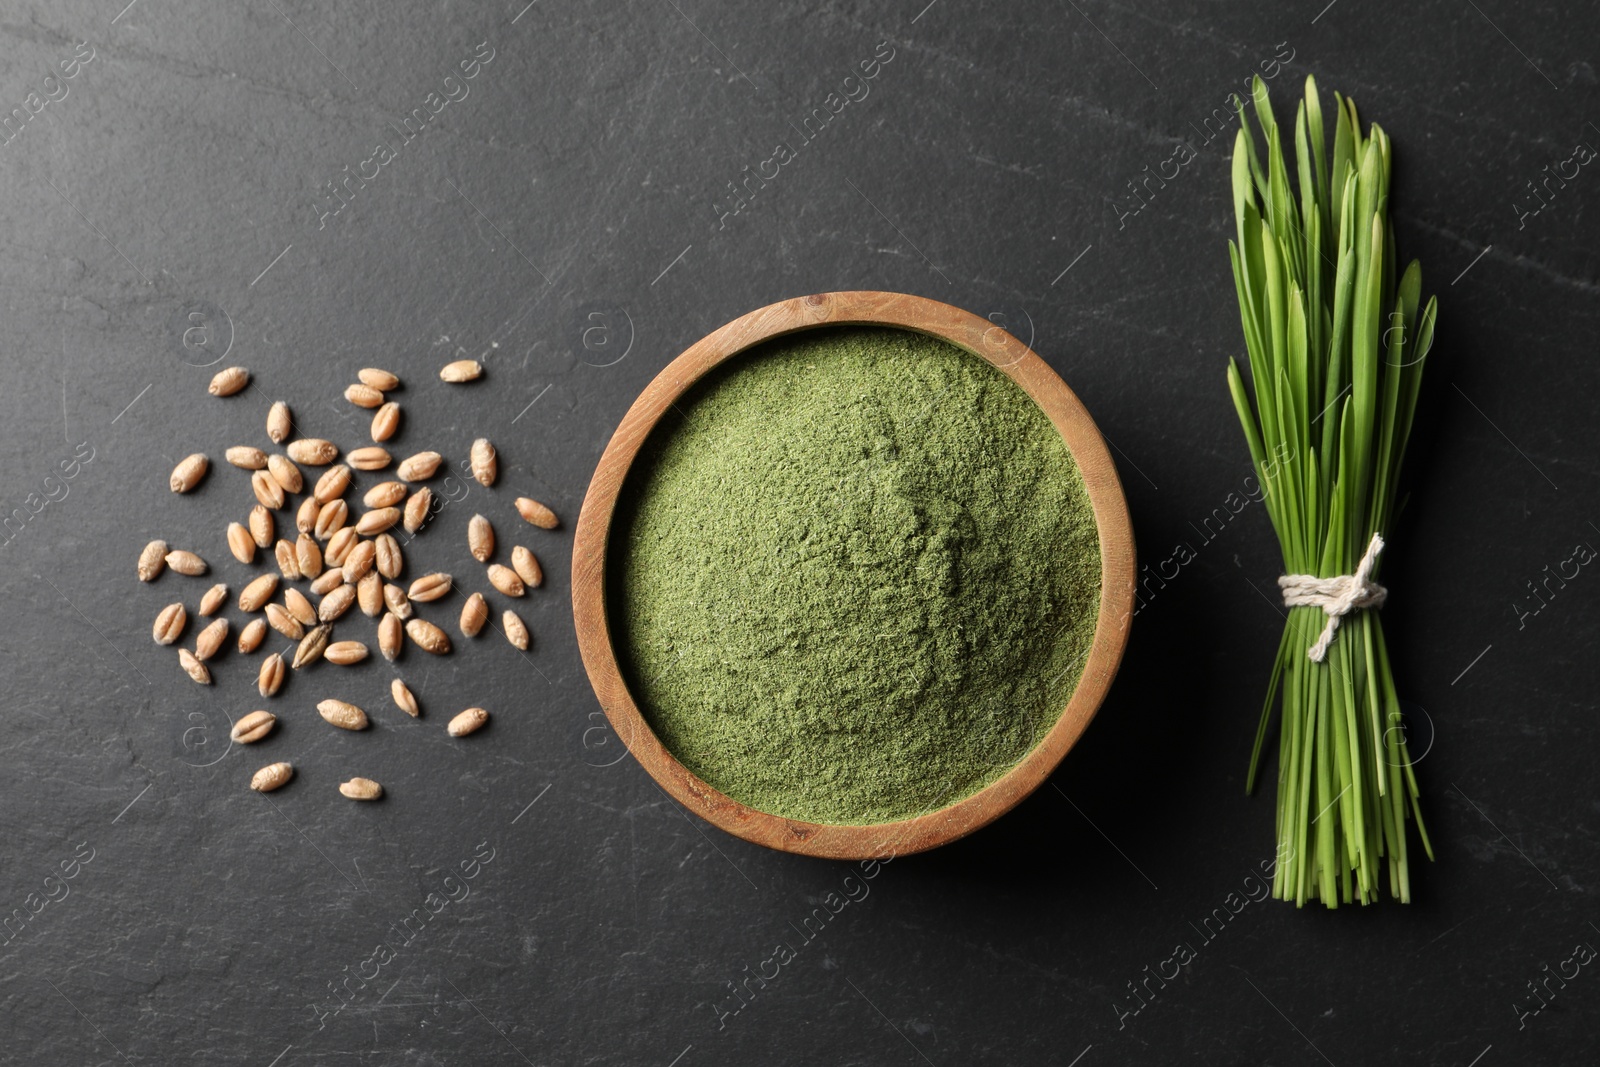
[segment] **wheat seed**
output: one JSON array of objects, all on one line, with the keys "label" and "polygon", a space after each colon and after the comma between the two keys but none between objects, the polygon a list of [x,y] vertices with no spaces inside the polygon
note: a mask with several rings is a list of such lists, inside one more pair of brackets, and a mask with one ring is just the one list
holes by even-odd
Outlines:
[{"label": "wheat seed", "polygon": [[512,566],[524,583],[530,588],[538,588],[542,583],[543,576],[541,567],[537,559],[531,551],[522,546],[514,546],[512,553]]},{"label": "wheat seed", "polygon": [[304,595],[291,587],[284,590],[284,605],[289,614],[306,626],[313,626],[317,621],[317,616],[315,610],[310,602]]},{"label": "wheat seed", "polygon": [[375,560],[376,546],[370,541],[363,540],[355,543],[341,564],[345,582],[353,585],[372,570]]},{"label": "wheat seed", "polygon": [[210,685],[212,680],[209,670],[205,665],[196,655],[186,648],[178,648],[178,655],[181,668],[185,671],[192,680],[199,684]]},{"label": "wheat seed", "polygon": [[380,799],[383,794],[383,787],[375,781],[366,778],[356,777],[342,783],[339,787],[341,794],[350,799],[360,801],[374,801]]},{"label": "wheat seed", "polygon": [[325,466],[332,463],[337,458],[339,451],[335,445],[325,439],[303,438],[288,443],[285,447],[290,457],[299,463],[311,466]]},{"label": "wheat seed", "polygon": [[447,383],[463,383],[472,381],[481,377],[483,370],[481,364],[474,360],[467,359],[454,361],[441,368],[440,373],[440,378]]},{"label": "wheat seed", "polygon": [[275,444],[281,444],[288,439],[293,430],[293,423],[291,413],[286,403],[280,400],[273,403],[269,409],[266,424],[266,428],[269,439]]},{"label": "wheat seed", "polygon": [[181,635],[187,624],[187,613],[182,603],[173,603],[164,608],[158,615],[153,625],[152,636],[156,643],[163,645],[173,644]]},{"label": "wheat seed", "polygon": [[205,574],[209,568],[202,558],[195,553],[185,550],[172,550],[165,555],[165,562],[167,567],[178,573],[190,576],[197,576]]},{"label": "wheat seed", "polygon": [[301,532],[295,543],[295,550],[300,571],[303,578],[314,579],[323,572],[323,561],[321,551],[311,535]]},{"label": "wheat seed", "polygon": [[559,524],[559,520],[553,511],[543,504],[530,498],[520,497],[516,500],[515,505],[520,515],[531,524],[547,530],[556,528]]},{"label": "wheat seed", "polygon": [[407,635],[423,650],[436,655],[445,655],[451,651],[451,643],[448,634],[433,624],[420,618],[413,618],[405,623]]},{"label": "wheat seed", "polygon": [[489,520],[481,514],[475,514],[469,521],[467,535],[470,554],[479,562],[486,562],[493,556],[496,540],[494,530]]},{"label": "wheat seed", "polygon": [[447,726],[447,733],[453,737],[463,737],[471,734],[482,728],[487,722],[489,715],[484,708],[473,707],[464,710],[450,720]]},{"label": "wheat seed", "polygon": [[271,627],[291,640],[298,641],[305,636],[305,624],[285,607],[276,603],[269,603],[264,606],[265,620]]},{"label": "wheat seed", "polygon": [[283,507],[285,499],[282,487],[268,471],[255,471],[251,477],[251,484],[255,495],[261,506],[273,511]]},{"label": "wheat seed", "polygon": [[297,648],[291,666],[295,670],[313,663],[322,656],[328,644],[332,628],[330,625],[319,625],[307,633]]},{"label": "wheat seed", "polygon": [[275,543],[275,521],[270,510],[258,503],[251,511],[248,517],[248,528],[258,548],[267,549]]},{"label": "wheat seed", "polygon": [[515,571],[510,568],[500,564],[490,564],[487,569],[487,575],[491,584],[499,591],[505,595],[512,597],[520,597],[524,595],[525,589],[523,581]]},{"label": "wheat seed", "polygon": [[508,641],[515,647],[524,651],[528,649],[531,642],[530,634],[521,618],[514,611],[506,610],[503,615],[502,622],[502,627]]},{"label": "wheat seed", "polygon": [[267,464],[267,456],[261,449],[251,446],[234,446],[226,449],[225,458],[232,465],[239,468],[253,471],[265,468]]},{"label": "wheat seed", "polygon": [[369,571],[356,584],[358,603],[363,613],[369,617],[375,618],[382,614],[385,607],[382,592],[382,577],[375,571]]},{"label": "wheat seed", "polygon": [[324,623],[330,623],[342,617],[354,603],[356,595],[355,587],[343,583],[324,597],[318,606],[318,617]]},{"label": "wheat seed", "polygon": [[344,563],[363,538],[355,531],[355,526],[341,526],[340,530],[333,531],[333,536],[328,537],[328,547],[322,551],[323,561],[329,566],[344,566]]},{"label": "wheat seed", "polygon": [[360,542],[360,536],[352,526],[341,526],[328,537],[324,552],[324,562],[329,567],[342,566],[351,553]]},{"label": "wheat seed", "polygon": [[330,542],[336,533],[345,527],[349,512],[347,503],[341,499],[334,499],[322,505],[318,511],[314,534],[318,539]]},{"label": "wheat seed", "polygon": [[339,728],[353,731],[365,729],[369,724],[369,720],[364,710],[353,704],[335,699],[327,699],[318,703],[317,710],[324,720]]},{"label": "wheat seed", "polygon": [[363,368],[358,373],[358,379],[364,384],[372,388],[385,392],[400,388],[400,379],[391,372],[377,368]]},{"label": "wheat seed", "polygon": [[266,710],[255,710],[243,716],[233,724],[230,734],[230,739],[238,743],[249,744],[259,741],[271,732],[277,721],[277,717]]},{"label": "wheat seed", "polygon": [[344,393],[344,398],[349,402],[360,407],[370,409],[380,407],[384,402],[384,396],[381,391],[363,383],[353,383],[347,387]]},{"label": "wheat seed", "polygon": [[207,590],[200,600],[197,612],[200,616],[210,616],[215,614],[223,605],[229,592],[228,587],[222,583],[217,583]]},{"label": "wheat seed", "polygon": [[389,452],[381,446],[374,445],[356,449],[347,454],[346,458],[350,466],[362,471],[375,471],[384,469],[393,461]]},{"label": "wheat seed", "polygon": [[295,525],[298,533],[314,535],[317,519],[321,509],[321,504],[312,496],[307,496],[302,502],[297,511]]},{"label": "wheat seed", "polygon": [[221,397],[228,397],[237,394],[247,386],[250,380],[250,373],[246,368],[235,366],[219,371],[210,382],[208,388],[210,395]]},{"label": "wheat seed", "polygon": [[397,477],[404,482],[413,482],[425,480],[432,477],[438,470],[442,462],[442,457],[438,452],[424,451],[413,455],[401,461],[396,470]]},{"label": "wheat seed", "polygon": [[241,611],[252,613],[260,610],[275,593],[279,580],[278,575],[269,572],[261,575],[251,581],[242,589],[238,599],[238,606]]},{"label": "wheat seed", "polygon": [[403,642],[403,626],[400,618],[391,612],[385,612],[378,625],[378,642],[380,651],[386,660],[393,662],[400,653]]},{"label": "wheat seed", "polygon": [[367,512],[360,517],[355,525],[357,532],[365,536],[372,536],[392,528],[402,518],[400,509],[393,507],[386,507]]},{"label": "wheat seed", "polygon": [[385,584],[383,591],[384,598],[386,605],[393,614],[403,621],[412,617],[413,610],[403,588],[393,584]]},{"label": "wheat seed", "polygon": [[285,492],[291,494],[298,494],[304,490],[304,478],[298,467],[288,457],[273,453],[267,457],[267,469]]},{"label": "wheat seed", "polygon": [[261,768],[251,777],[250,788],[258,792],[266,793],[282,788],[293,776],[293,766],[287,762],[277,762]]},{"label": "wheat seed", "polygon": [[256,551],[256,545],[248,530],[242,524],[235,522],[230,522],[227,528],[227,540],[231,553],[242,563],[249,564],[253,563]]},{"label": "wheat seed", "polygon": [[375,549],[375,564],[378,571],[383,577],[391,579],[398,577],[404,566],[403,554],[396,539],[390,533],[381,533],[374,539]]},{"label": "wheat seed", "polygon": [[275,554],[279,569],[285,581],[296,581],[302,578],[299,568],[297,551],[294,543],[285,539],[278,541],[275,550]]},{"label": "wheat seed", "polygon": [[343,583],[343,575],[341,567],[333,566],[324,571],[310,586],[311,593],[318,596],[324,596]]},{"label": "wheat seed", "polygon": [[432,493],[428,487],[422,486],[407,500],[404,509],[404,529],[410,533],[416,533],[426,520],[432,504]]},{"label": "wheat seed", "polygon": [[191,492],[202,481],[209,468],[208,458],[203,453],[195,453],[186,457],[176,465],[169,479],[169,484],[172,492],[181,494]]},{"label": "wheat seed", "polygon": [[416,579],[409,588],[408,595],[411,600],[417,602],[428,602],[442,598],[450,592],[452,587],[452,577],[439,571]]},{"label": "wheat seed", "polygon": [[197,636],[194,655],[197,660],[204,662],[214,657],[226,640],[229,630],[228,619],[218,618],[205,627]]},{"label": "wheat seed", "polygon": [[465,602],[460,615],[459,626],[464,636],[470,638],[475,637],[480,633],[488,618],[488,607],[481,593],[474,592]]},{"label": "wheat seed", "polygon": [[167,543],[160,539],[150,541],[141,552],[137,566],[137,575],[140,581],[149,582],[158,577],[165,568],[166,564],[165,558],[169,550]]},{"label": "wheat seed", "polygon": [[408,491],[406,486],[402,483],[397,481],[387,481],[374,486],[364,495],[363,502],[367,507],[373,509],[397,505],[406,497]]},{"label": "wheat seed", "polygon": [[490,487],[494,484],[498,473],[497,453],[493,444],[487,438],[478,438],[471,447],[470,465],[474,478],[483,486]]},{"label": "wheat seed", "polygon": [[280,539],[275,546],[275,555],[280,572],[285,580],[290,581],[300,580],[303,576],[299,569],[297,548],[295,544],[285,539]]},{"label": "wheat seed", "polygon": [[338,464],[331,467],[320,476],[313,490],[313,497],[319,505],[324,505],[342,496],[350,485],[352,479],[351,468],[345,464]]},{"label": "wheat seed", "polygon": [[255,471],[251,477],[251,484],[255,495],[262,506],[274,510],[282,508],[286,500],[281,485],[266,471]]},{"label": "wheat seed", "polygon": [[414,695],[400,678],[394,678],[391,683],[391,695],[394,702],[398,707],[412,717],[415,718],[420,716],[420,708]]},{"label": "wheat seed", "polygon": [[291,640],[298,641],[304,637],[305,633],[304,625],[296,618],[286,608],[275,603],[270,603],[265,606],[265,619],[271,627]]},{"label": "wheat seed", "polygon": [[350,665],[364,660],[368,657],[369,651],[366,645],[358,641],[349,640],[330,643],[324,651],[324,658],[328,661],[337,665]]},{"label": "wheat seed", "polygon": [[258,673],[258,691],[262,697],[271,698],[280,690],[286,675],[285,666],[281,654],[274,652],[266,657]]},{"label": "wheat seed", "polygon": [[371,424],[370,433],[373,442],[386,442],[398,431],[401,416],[401,409],[398,403],[388,401],[381,405],[374,414]]},{"label": "wheat seed", "polygon": [[237,650],[243,654],[253,653],[263,642],[268,627],[264,619],[256,618],[247,623],[240,632],[237,642]]}]

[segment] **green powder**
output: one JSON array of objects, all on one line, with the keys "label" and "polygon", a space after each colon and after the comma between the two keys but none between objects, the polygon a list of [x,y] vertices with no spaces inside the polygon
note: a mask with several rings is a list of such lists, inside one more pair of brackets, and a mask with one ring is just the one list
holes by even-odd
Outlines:
[{"label": "green powder", "polygon": [[771,814],[820,823],[868,823],[908,817],[953,803],[994,780],[1032,748],[1059,716],[1077,683],[1095,629],[1100,573],[1098,538],[1082,478],[1058,432],[1023,390],[984,361],[945,342],[904,330],[850,327],[810,331],[765,344],[726,364],[679,401],[647,443],[628,479],[613,529],[610,618],[630,690],[661,741],[693,772],[732,798]]}]

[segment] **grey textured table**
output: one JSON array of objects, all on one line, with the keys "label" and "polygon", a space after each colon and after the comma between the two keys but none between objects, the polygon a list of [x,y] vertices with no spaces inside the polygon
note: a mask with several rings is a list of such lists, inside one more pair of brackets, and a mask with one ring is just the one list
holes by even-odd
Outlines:
[{"label": "grey textured table", "polygon": [[[1599,142],[1594,13],[1548,3],[1039,4],[909,3],[371,3],[11,0],[0,14],[4,356],[0,363],[1,675],[0,1061],[31,1064],[1060,1064],[1593,1064],[1600,979],[1574,959],[1599,942],[1595,576],[1548,579],[1600,537],[1595,444],[1598,177],[1565,161]],[[738,314],[782,297],[850,287],[914,291],[996,318],[1035,346],[1081,395],[1116,448],[1145,563],[1195,554],[1142,610],[1113,696],[1050,786],[968,841],[870,870],[758,850],[699,823],[665,798],[604,727],[576,654],[567,592],[571,522],[606,438],[641,386],[684,346]],[[1401,254],[1420,256],[1442,317],[1412,469],[1423,474],[1393,540],[1387,618],[1439,861],[1417,870],[1415,904],[1303,912],[1268,900],[1207,923],[1272,852],[1272,799],[1243,796],[1242,774],[1281,619],[1267,596],[1279,557],[1260,508],[1205,525],[1250,472],[1221,372],[1241,343],[1224,242],[1232,231],[1225,98],[1259,70],[1283,107],[1309,71],[1393,134]],[[523,608],[536,642],[524,659],[492,633],[439,660],[420,655],[294,678],[272,705],[286,723],[269,747],[227,748],[227,720],[256,706],[254,657],[223,653],[212,690],[193,685],[147,633],[161,604],[196,600],[208,579],[133,580],[134,557],[152,536],[201,551],[235,590],[249,573],[227,555],[221,531],[251,503],[242,473],[221,465],[192,497],[168,493],[167,472],[187,452],[261,443],[268,400],[288,399],[307,433],[356,443],[367,421],[339,392],[367,364],[405,376],[403,450],[436,447],[455,463],[480,433],[499,442],[505,473],[494,491],[457,481],[412,565],[473,575],[463,530],[476,510],[540,553],[551,580]],[[332,735],[311,709],[329,685],[375,712],[370,735]],[[548,500],[568,522],[556,535],[518,526],[509,503],[518,491]],[[252,769],[275,757],[295,760],[299,779],[269,800],[244,788]],[[473,744],[444,737],[444,717],[472,703],[496,715]],[[246,364],[255,387],[228,402],[204,395],[213,371]],[[354,772],[386,783],[383,804],[351,805],[333,787]],[[399,716],[385,696],[396,668],[419,690],[424,718]],[[732,991],[786,939],[796,956],[741,1000]],[[478,386],[444,387],[435,370],[459,355],[488,367]],[[1146,983],[1183,942],[1196,954],[1172,981]],[[805,918],[849,890],[826,924]]]}]

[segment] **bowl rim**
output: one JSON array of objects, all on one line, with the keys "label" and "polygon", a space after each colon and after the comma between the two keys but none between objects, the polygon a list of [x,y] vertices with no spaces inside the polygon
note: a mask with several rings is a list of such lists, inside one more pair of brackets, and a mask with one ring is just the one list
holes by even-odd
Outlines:
[{"label": "bowl rim", "polygon": [[[905,855],[943,845],[978,830],[1011,809],[1044,783],[1084,732],[1106,696],[1125,651],[1133,612],[1136,564],[1131,519],[1116,468],[1093,418],[1064,380],[1029,347],[992,321],[945,303],[907,294],[867,290],[814,294],[780,301],[744,314],[699,339],[661,370],[630,405],[602,454],[583,500],[575,532],[572,560],[572,603],[580,654],[594,692],[618,739],[670,797],[713,825],[744,840],[786,852],[827,858],[859,860]],[[987,786],[945,807],[897,821],[855,825],[810,823],[757,810],[718,791],[682,765],[652,731],[629,691],[612,645],[606,602],[606,553],[617,502],[631,466],[663,414],[709,371],[755,346],[778,337],[824,326],[881,326],[905,329],[940,338],[986,360],[1022,387],[1058,429],[1084,480],[1099,536],[1102,574],[1099,611],[1090,651],[1077,687],[1056,722],[1025,756]]]}]

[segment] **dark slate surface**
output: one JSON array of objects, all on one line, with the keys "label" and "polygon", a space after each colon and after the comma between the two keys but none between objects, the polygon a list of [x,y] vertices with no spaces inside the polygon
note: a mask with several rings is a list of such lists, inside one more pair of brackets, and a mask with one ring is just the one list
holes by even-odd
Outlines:
[{"label": "dark slate surface", "polygon": [[[1538,206],[1527,184],[1599,137],[1594,14],[1551,3],[1048,4],[902,3],[366,3],[17,0],[0,12],[0,109],[35,113],[1,147],[0,509],[28,513],[0,547],[3,829],[0,1061],[33,1064],[1081,1064],[1592,1064],[1600,977],[1570,961],[1579,944],[1597,945],[1596,596],[1591,567],[1538,601],[1529,586],[1600,538],[1595,451],[1596,203],[1600,180],[1588,166]],[[1187,542],[1198,555],[1142,612],[1111,700],[1047,788],[975,838],[847,883],[852,867],[766,852],[703,825],[666,799],[603,727],[576,653],[568,603],[570,523],[607,436],[635,394],[675,353],[729,318],[782,297],[841,288],[901,289],[1006,318],[1081,394],[1115,445],[1147,563]],[[1414,460],[1425,475],[1393,543],[1387,616],[1440,860],[1417,871],[1416,903],[1323,913],[1252,903],[1209,941],[1195,928],[1271,854],[1272,799],[1242,795],[1242,774],[1280,620],[1266,597],[1278,558],[1264,515],[1251,508],[1207,540],[1195,528],[1250,473],[1221,373],[1241,341],[1223,242],[1232,229],[1226,138],[1205,140],[1205,117],[1258,69],[1283,101],[1307,72],[1350,95],[1395,138],[1397,228],[1441,302],[1441,325]],[[200,550],[235,590],[249,573],[228,557],[221,531],[251,500],[243,475],[223,466],[190,498],[166,491],[173,460],[263,438],[267,401],[288,398],[309,433],[357,442],[367,420],[338,394],[369,363],[406,376],[404,449],[434,447],[458,461],[479,433],[501,443],[503,486],[458,496],[413,549],[412,565],[470,574],[464,523],[480,509],[543,556],[551,582],[524,605],[537,644],[525,661],[492,635],[443,660],[403,659],[427,712],[411,722],[387,704],[387,663],[293,679],[273,704],[287,722],[269,746],[227,751],[227,719],[255,707],[255,657],[223,654],[213,690],[194,686],[146,635],[161,604],[196,601],[208,580],[133,581],[137,550],[152,536]],[[877,51],[878,77],[737,214],[724,193]],[[737,1015],[729,991],[832,891],[866,887]],[[394,128],[463,62],[493,55],[408,144]],[[333,687],[375,711],[370,735],[334,734],[311,709]],[[1134,1015],[1128,989],[1183,941],[1198,957]],[[1188,143],[1197,156],[1135,215],[1128,185]],[[508,501],[518,490],[549,500],[570,522],[553,536],[516,525]],[[494,709],[492,728],[468,744],[443,736],[447,714],[475,702]],[[294,759],[300,778],[269,801],[244,786],[267,758]],[[226,403],[204,395],[211,373],[230,362],[251,367],[257,387]],[[487,381],[451,390],[433,372],[455,354],[484,359]],[[389,800],[357,807],[333,792],[353,772],[383,780]],[[348,169],[371,177],[339,212],[325,187]]]}]

